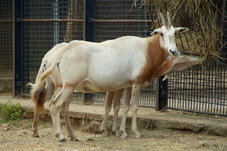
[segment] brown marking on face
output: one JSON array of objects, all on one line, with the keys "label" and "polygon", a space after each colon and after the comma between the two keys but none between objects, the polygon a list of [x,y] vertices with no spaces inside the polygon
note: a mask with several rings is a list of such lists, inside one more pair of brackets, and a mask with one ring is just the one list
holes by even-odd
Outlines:
[{"label": "brown marking on face", "polygon": [[160,43],[160,34],[158,34],[152,37],[148,38],[147,39],[147,43],[146,58],[146,62],[140,74],[137,78],[137,79],[132,82],[136,84],[141,84],[145,82],[146,81],[151,81],[154,73],[164,62],[168,54],[165,50],[161,48]]}]

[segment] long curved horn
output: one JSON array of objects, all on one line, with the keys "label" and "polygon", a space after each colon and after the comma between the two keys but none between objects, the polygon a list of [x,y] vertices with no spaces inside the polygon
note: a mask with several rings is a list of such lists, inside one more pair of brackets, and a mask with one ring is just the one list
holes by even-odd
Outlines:
[{"label": "long curved horn", "polygon": [[162,14],[160,12],[160,17],[163,25],[166,26],[166,23],[164,18]]},{"label": "long curved horn", "polygon": [[173,25],[171,23],[170,13],[168,12],[167,12],[167,21],[169,26]]}]

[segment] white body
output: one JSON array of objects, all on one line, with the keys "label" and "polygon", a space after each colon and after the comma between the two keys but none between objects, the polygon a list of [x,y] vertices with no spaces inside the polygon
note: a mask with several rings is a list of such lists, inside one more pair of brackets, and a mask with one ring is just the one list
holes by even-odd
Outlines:
[{"label": "white body", "polygon": [[[73,81],[78,82],[76,85],[75,90],[88,93],[89,92],[106,92],[121,89],[127,87],[131,87],[131,81],[135,80],[141,72],[142,68],[146,62],[146,52],[147,48],[146,43],[147,39],[137,37],[127,36],[115,40],[111,40],[100,43],[94,43],[82,41],[73,41],[69,44],[67,49],[61,54],[61,58],[59,62],[59,69],[61,73],[63,80],[65,77],[65,82],[67,85],[67,78],[70,82]],[[130,41],[129,45],[124,44],[129,42]],[[79,83],[78,79],[80,79]]]},{"label": "white body", "polygon": [[61,81],[56,79],[55,87],[62,87],[59,93],[53,98],[52,110],[53,123],[58,135],[60,135],[60,141],[65,139],[61,131],[60,124],[60,108],[70,99],[72,94],[75,89],[82,92],[107,92],[119,90],[125,88],[132,87],[133,91],[132,93],[133,111],[132,129],[135,133],[137,137],[140,137],[140,133],[138,132],[136,123],[139,98],[141,89],[144,86],[148,86],[153,77],[156,70],[162,65],[169,55],[168,51],[162,48],[161,49],[160,41],[161,37],[159,34],[152,37],[142,38],[131,36],[124,37],[99,43],[94,43],[82,41],[72,41],[56,57],[51,67],[46,71],[42,75],[37,83],[43,83],[43,79],[45,79],[51,74],[51,78],[59,72]]}]

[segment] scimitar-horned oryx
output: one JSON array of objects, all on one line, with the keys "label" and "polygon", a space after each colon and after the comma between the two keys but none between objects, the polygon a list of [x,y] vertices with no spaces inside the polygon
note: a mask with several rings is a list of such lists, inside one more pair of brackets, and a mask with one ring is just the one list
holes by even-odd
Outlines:
[{"label": "scimitar-horned oryx", "polygon": [[[52,79],[55,86],[62,87],[58,94],[56,92],[51,102],[51,111],[54,127],[56,131],[56,136],[59,136],[60,141],[66,140],[61,130],[60,123],[60,109],[68,110],[68,101],[71,97],[74,90],[87,93],[102,92],[110,92],[132,87],[132,131],[136,134],[136,138],[141,136],[137,128],[137,121],[136,123],[139,98],[140,92],[142,87],[147,87],[158,72],[162,68],[166,61],[171,59],[180,55],[176,45],[174,36],[176,32],[182,32],[188,30],[187,28],[178,27],[174,29],[169,18],[168,21],[168,25],[166,25],[163,16],[161,15],[163,26],[153,32],[154,36],[146,38],[142,38],[134,36],[127,36],[99,43],[95,43],[83,41],[71,41],[60,53],[56,55],[51,66],[37,78],[32,90],[32,95],[38,92],[45,92],[45,88],[44,85],[49,76],[57,75],[60,77],[57,81]],[[43,107],[42,103],[35,108],[38,110]],[[67,128],[71,129],[71,124],[66,122]],[[35,97],[31,97],[35,100],[37,100]],[[171,63],[174,64],[174,59]],[[35,103],[39,104],[38,101]]]}]

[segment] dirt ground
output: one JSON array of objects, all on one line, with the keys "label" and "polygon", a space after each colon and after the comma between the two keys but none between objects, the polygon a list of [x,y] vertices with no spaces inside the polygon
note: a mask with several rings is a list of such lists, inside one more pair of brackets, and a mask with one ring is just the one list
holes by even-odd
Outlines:
[{"label": "dirt ground", "polygon": [[[100,133],[101,117],[104,111],[104,106],[83,106],[71,102],[70,109],[79,111],[74,115],[79,116],[80,111],[82,113],[81,107],[85,113],[91,111],[94,113],[93,118],[89,118],[87,123],[81,126],[74,127],[74,131],[79,141],[74,141],[74,142],[67,140],[67,142],[58,142],[57,138],[53,135],[53,129],[50,117],[46,118],[39,122],[39,131],[40,137],[38,138],[31,137],[32,133],[31,131],[33,111],[31,115],[27,111],[25,118],[27,119],[22,119],[15,127],[4,123],[0,125],[0,151],[77,151],[110,151],[114,150],[133,151],[143,151],[147,150],[158,151],[207,151],[211,150],[220,151],[227,151],[227,137],[217,136],[218,135],[223,133],[215,133],[216,135],[212,135],[206,132],[195,133],[186,129],[177,130],[173,127],[166,126],[162,127],[159,125],[154,127],[150,126],[144,126],[143,124],[139,124],[139,131],[143,134],[143,138],[136,139],[133,134],[130,133],[130,123],[127,124],[127,132],[129,133],[129,137],[125,139],[115,137],[113,134],[108,137],[102,137]],[[151,116],[150,111],[154,115],[163,115],[168,114],[167,118],[171,118],[175,121],[181,117],[189,116],[188,114],[184,115],[178,114],[183,112],[170,111],[162,113],[151,111],[154,109],[144,109],[143,113],[140,108],[140,114],[143,116]],[[6,103],[10,100],[15,103],[20,102],[21,105],[26,106],[33,106],[33,104],[27,99],[23,97],[12,97],[11,94],[0,94],[0,103]],[[203,119],[207,118],[207,125],[211,121],[216,122],[216,126],[222,123],[227,119],[223,117],[213,117],[200,116],[192,118],[187,118],[187,123],[192,123],[193,120],[199,122]],[[67,136],[64,123],[63,123],[62,127],[64,135]],[[73,121],[71,125],[78,125],[79,121]],[[111,128],[112,121],[110,117],[108,127]],[[163,120],[166,119],[161,116],[157,116]],[[81,117],[77,117],[81,122]],[[180,126],[178,123],[176,126]]]},{"label": "dirt ground", "polygon": [[[74,128],[75,133],[79,141],[72,142],[68,140],[65,142],[58,142],[56,138],[53,135],[53,130],[51,122],[41,122],[39,128],[40,138],[35,138],[31,136],[32,132],[30,130],[32,123],[32,119],[24,119],[19,122],[18,126],[13,126],[5,124],[1,124],[0,129],[0,151],[63,151],[108,151],[113,150],[136,151],[151,150],[158,151],[162,150],[175,151],[180,151],[184,150],[189,151],[203,151],[214,150],[223,151],[227,150],[227,137],[216,136],[212,135],[204,134],[200,134],[187,131],[181,131],[166,129],[160,129],[156,128],[152,130],[144,129],[142,131],[143,137],[139,139],[134,138],[133,135],[129,135],[129,138],[124,139],[115,137],[114,135],[107,137],[103,137],[99,134],[90,133],[82,131],[78,128]],[[66,133],[63,124],[63,131],[66,136]]]}]

